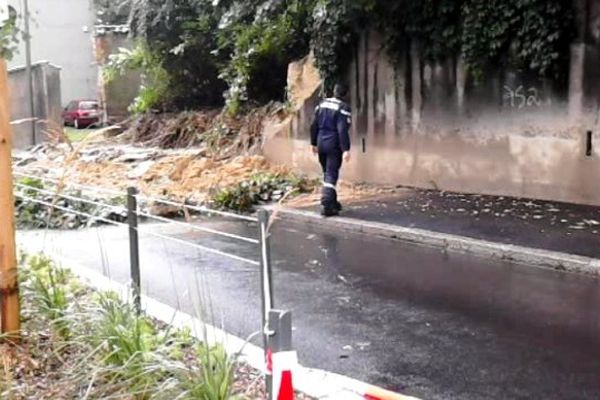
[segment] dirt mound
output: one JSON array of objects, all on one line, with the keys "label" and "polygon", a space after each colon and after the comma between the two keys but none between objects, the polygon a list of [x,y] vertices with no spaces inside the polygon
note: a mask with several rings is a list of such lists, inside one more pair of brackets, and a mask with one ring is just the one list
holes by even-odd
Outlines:
[{"label": "dirt mound", "polygon": [[290,174],[289,169],[270,165],[263,156],[255,155],[245,155],[221,159],[207,156],[205,150],[194,148],[190,149],[168,150],[153,148],[143,148],[126,145],[115,145],[111,146],[91,144],[74,153],[65,145],[48,144],[37,148],[35,152],[20,155],[15,164],[15,171],[60,180],[66,183],[76,183],[125,193],[127,186],[136,186],[143,194],[154,197],[166,197],[180,201],[204,202],[215,192],[228,187],[237,185],[260,173],[267,174]]},{"label": "dirt mound", "polygon": [[140,180],[139,187],[143,192],[155,195],[167,195],[180,200],[186,199],[197,202],[204,202],[208,196],[221,189],[239,184],[259,173],[283,173],[284,169],[272,166],[261,156],[241,156],[232,160],[222,161],[215,161],[209,158],[201,158],[185,156],[178,157],[167,157],[157,162]]},{"label": "dirt mound", "polygon": [[134,118],[127,123],[128,128],[123,135],[129,142],[146,147],[152,147],[166,149],[177,149],[197,147],[203,148],[213,156],[224,158],[255,151],[260,146],[264,119],[279,109],[274,104],[249,111],[244,115],[232,116],[218,110],[188,111],[177,114],[148,114]]}]

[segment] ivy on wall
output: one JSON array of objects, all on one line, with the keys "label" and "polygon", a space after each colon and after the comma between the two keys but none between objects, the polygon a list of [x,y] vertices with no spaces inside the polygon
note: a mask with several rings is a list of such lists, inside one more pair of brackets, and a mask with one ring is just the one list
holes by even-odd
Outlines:
[{"label": "ivy on wall", "polygon": [[469,0],[463,4],[463,22],[462,49],[466,62],[477,72],[483,71],[487,65],[505,63],[514,68],[530,71],[541,75],[561,79],[567,75],[569,46],[574,34],[574,19],[572,5],[565,1],[557,0]]},{"label": "ivy on wall", "polygon": [[392,59],[398,62],[404,60],[410,46],[418,46],[423,57],[430,62],[462,57],[474,76],[481,79],[487,69],[503,65],[545,76],[562,79],[567,76],[569,51],[574,22],[573,4],[567,0],[237,0],[124,0],[130,12],[129,21],[134,36],[143,41],[152,52],[163,58],[161,64],[169,75],[170,101],[175,108],[183,108],[220,104],[224,98],[231,112],[236,113],[248,102],[263,102],[284,97],[288,63],[313,51],[328,92],[335,80],[342,79],[353,56],[360,33],[367,29],[376,29],[382,34],[385,47]]},{"label": "ivy on wall", "polygon": [[476,77],[482,78],[484,71],[491,66],[505,65],[521,70],[525,70],[544,76],[562,79],[567,73],[570,42],[573,38],[574,22],[572,4],[564,0],[451,0],[393,1],[378,1],[376,26],[383,32],[385,45],[393,59],[401,59],[410,41],[417,42],[426,61],[439,61],[452,57],[463,57],[467,65]]},{"label": "ivy on wall", "polygon": [[325,82],[325,91],[330,93],[333,85],[343,74],[354,53],[354,45],[361,31],[368,24],[368,14],[374,10],[375,0],[321,0],[316,3],[313,12],[313,24],[309,28],[311,32],[311,47],[314,52],[317,65]]}]

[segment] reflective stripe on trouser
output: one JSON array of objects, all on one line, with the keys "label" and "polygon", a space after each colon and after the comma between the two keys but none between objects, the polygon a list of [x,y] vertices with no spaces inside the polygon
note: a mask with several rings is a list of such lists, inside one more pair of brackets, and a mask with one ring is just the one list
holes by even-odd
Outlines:
[{"label": "reflective stripe on trouser", "polygon": [[335,185],[330,184],[328,183],[324,183],[322,191],[322,198],[321,203],[324,208],[329,209],[333,209],[337,208],[338,201],[337,198],[337,191]]},{"label": "reflective stripe on trouser", "polygon": [[342,152],[338,149],[327,151],[319,151],[319,160],[323,170],[324,180],[321,204],[325,209],[334,209],[338,208],[338,204],[336,186],[339,177],[339,173],[342,163]]}]

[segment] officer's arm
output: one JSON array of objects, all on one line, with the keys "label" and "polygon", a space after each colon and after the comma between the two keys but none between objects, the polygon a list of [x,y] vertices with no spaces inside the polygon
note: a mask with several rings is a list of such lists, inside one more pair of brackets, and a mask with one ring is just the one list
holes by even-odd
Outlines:
[{"label": "officer's arm", "polygon": [[318,116],[320,107],[318,106],[317,106],[314,114],[313,119],[310,130],[311,130],[311,144],[313,147],[317,146],[318,140]]},{"label": "officer's arm", "polygon": [[338,132],[340,145],[343,152],[350,152],[351,144],[349,132],[351,127],[352,119],[350,108],[346,106],[341,108],[338,115],[337,122],[337,130]]}]

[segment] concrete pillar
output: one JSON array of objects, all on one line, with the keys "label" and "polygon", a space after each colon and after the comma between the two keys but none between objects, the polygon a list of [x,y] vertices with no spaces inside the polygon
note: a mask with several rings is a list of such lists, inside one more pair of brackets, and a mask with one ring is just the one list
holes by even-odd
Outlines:
[{"label": "concrete pillar", "polygon": [[576,39],[577,43],[578,42],[584,43],[588,41],[589,32],[590,12],[590,0],[574,0],[573,4],[575,12]]},{"label": "concrete pillar", "polygon": [[584,104],[584,83],[585,61],[586,45],[582,43],[578,43],[571,45],[571,61],[570,70],[569,93],[569,116],[572,121],[580,120],[583,114]]},{"label": "concrete pillar", "polygon": [[367,83],[366,90],[367,94],[366,98],[367,116],[367,137],[371,138],[375,136],[375,126],[377,98],[376,78],[379,60],[378,61],[379,53],[379,48],[372,32],[367,32],[366,35],[367,48],[365,66]]},{"label": "concrete pillar", "polygon": [[421,66],[421,57],[419,44],[414,40],[411,44],[410,56],[411,60],[411,68],[412,74],[411,78],[412,88],[412,125],[413,129],[417,129],[420,125],[421,121],[421,115],[423,104]]},{"label": "concrete pillar", "polygon": [[462,57],[458,57],[456,64],[456,90],[457,98],[456,96],[457,106],[457,111],[459,115],[463,114],[464,110],[464,106],[465,90],[467,78],[467,69],[464,61]]},{"label": "concrete pillar", "polygon": [[395,124],[398,133],[406,126],[408,115],[408,100],[407,96],[408,90],[407,80],[410,79],[407,74],[408,70],[408,54],[404,52],[402,59],[398,64],[395,70],[395,94],[397,111]]}]

